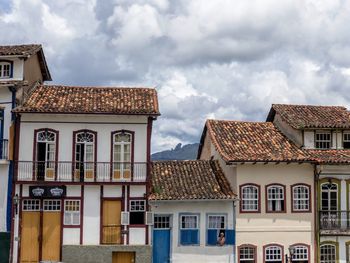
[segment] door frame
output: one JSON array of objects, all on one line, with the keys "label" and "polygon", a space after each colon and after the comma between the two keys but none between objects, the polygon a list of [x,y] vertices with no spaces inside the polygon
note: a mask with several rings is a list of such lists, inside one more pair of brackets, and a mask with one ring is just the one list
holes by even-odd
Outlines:
[{"label": "door frame", "polygon": [[[153,218],[153,222],[155,216],[169,216],[169,228],[162,228],[159,230],[164,230],[168,229],[169,231],[169,262],[171,262],[172,254],[172,250],[173,240],[172,242],[173,234],[173,221],[174,215],[172,214],[160,212],[154,212]],[[153,250],[154,234],[155,228],[153,223],[152,228],[152,258],[153,256]]]}]

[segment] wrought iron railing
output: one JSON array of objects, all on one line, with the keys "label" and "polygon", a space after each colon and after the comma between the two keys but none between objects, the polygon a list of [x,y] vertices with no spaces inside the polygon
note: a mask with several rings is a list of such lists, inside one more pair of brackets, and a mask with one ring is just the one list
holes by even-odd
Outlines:
[{"label": "wrought iron railing", "polygon": [[323,230],[350,230],[350,211],[342,211],[335,210],[331,211],[319,211],[320,229]]},{"label": "wrought iron railing", "polygon": [[143,162],[136,162],[132,163],[128,162],[85,162],[45,161],[41,162],[39,161],[35,162],[29,161],[15,161],[15,173],[17,181],[45,181],[68,182],[118,182],[122,181],[139,182],[145,182],[147,179],[147,163]]},{"label": "wrought iron railing", "polygon": [[0,140],[0,159],[3,160],[7,160],[8,158],[8,141],[7,139],[4,139]]}]

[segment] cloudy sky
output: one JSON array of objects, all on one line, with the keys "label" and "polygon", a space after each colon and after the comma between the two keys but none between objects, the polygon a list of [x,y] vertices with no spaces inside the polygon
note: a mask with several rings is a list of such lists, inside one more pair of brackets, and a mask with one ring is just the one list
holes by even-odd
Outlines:
[{"label": "cloudy sky", "polygon": [[49,67],[55,84],[80,85],[127,85],[156,87],[158,91],[162,116],[156,121],[153,136],[153,152],[174,147],[178,142],[189,143],[198,141],[206,118],[263,121],[272,103],[287,103],[341,105],[350,106],[350,1],[326,0],[218,0],[214,1],[194,0],[99,0],[0,0],[0,44],[39,43],[43,44]]}]

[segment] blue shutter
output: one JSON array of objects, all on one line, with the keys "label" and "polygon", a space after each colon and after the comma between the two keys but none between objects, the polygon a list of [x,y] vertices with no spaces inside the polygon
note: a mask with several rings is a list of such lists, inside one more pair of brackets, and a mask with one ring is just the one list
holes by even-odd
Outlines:
[{"label": "blue shutter", "polygon": [[198,245],[199,243],[199,231],[197,230],[191,230],[183,229],[181,230],[180,231],[180,244],[183,245]]},{"label": "blue shutter", "polygon": [[235,245],[235,230],[232,230],[230,229],[225,231],[226,235],[225,234],[226,242],[224,242],[228,245]]},{"label": "blue shutter", "polygon": [[217,245],[218,233],[219,232],[215,229],[208,229],[207,232],[207,245]]}]

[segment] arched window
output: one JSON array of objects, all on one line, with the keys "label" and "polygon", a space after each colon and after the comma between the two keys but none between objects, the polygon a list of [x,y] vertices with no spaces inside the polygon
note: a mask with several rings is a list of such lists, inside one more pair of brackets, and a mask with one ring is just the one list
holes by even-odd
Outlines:
[{"label": "arched window", "polygon": [[338,184],[329,182],[325,183],[322,183],[321,186],[321,210],[324,211],[328,211],[337,210],[338,208]]},{"label": "arched window", "polygon": [[241,212],[259,212],[260,208],[260,199],[259,201],[260,194],[260,190],[258,185],[250,184],[245,184],[247,185],[243,185],[240,187],[241,199]]},{"label": "arched window", "polygon": [[266,190],[267,196],[267,212],[284,212],[285,210],[285,187],[281,185],[274,184],[266,187],[267,191]]},{"label": "arched window", "polygon": [[292,260],[292,262],[297,263],[308,263],[309,261],[309,247],[306,245],[301,244],[297,244],[292,246],[294,250]]},{"label": "arched window", "polygon": [[112,138],[113,142],[113,169],[113,180],[126,179],[131,179],[132,152],[132,148],[133,132],[121,131],[113,134]]},{"label": "arched window", "polygon": [[12,67],[12,63],[8,62],[3,62],[3,61],[1,62],[0,60],[0,78],[9,78],[11,77]]},{"label": "arched window", "polygon": [[255,263],[256,261],[256,246],[250,245],[242,245],[238,247],[239,259],[239,263]]},{"label": "arched window", "polygon": [[283,250],[282,246],[273,244],[272,244],[264,247],[264,262],[267,263],[273,262],[274,263],[282,263],[283,261]]},{"label": "arched window", "polygon": [[93,180],[94,178],[95,150],[96,132],[85,130],[83,131],[79,131],[75,132],[75,180],[81,181],[86,180]]},{"label": "arched window", "polygon": [[320,246],[320,263],[336,263],[337,261],[337,250],[336,245],[332,244],[324,244]]},{"label": "arched window", "polygon": [[292,186],[292,211],[295,212],[301,212],[305,211],[306,212],[311,210],[310,203],[310,187],[306,185],[299,184],[297,185]]},{"label": "arched window", "polygon": [[54,180],[55,175],[56,159],[56,150],[57,132],[53,130],[45,129],[43,130],[36,131],[36,154],[35,158],[36,162],[36,175],[38,180]]}]

